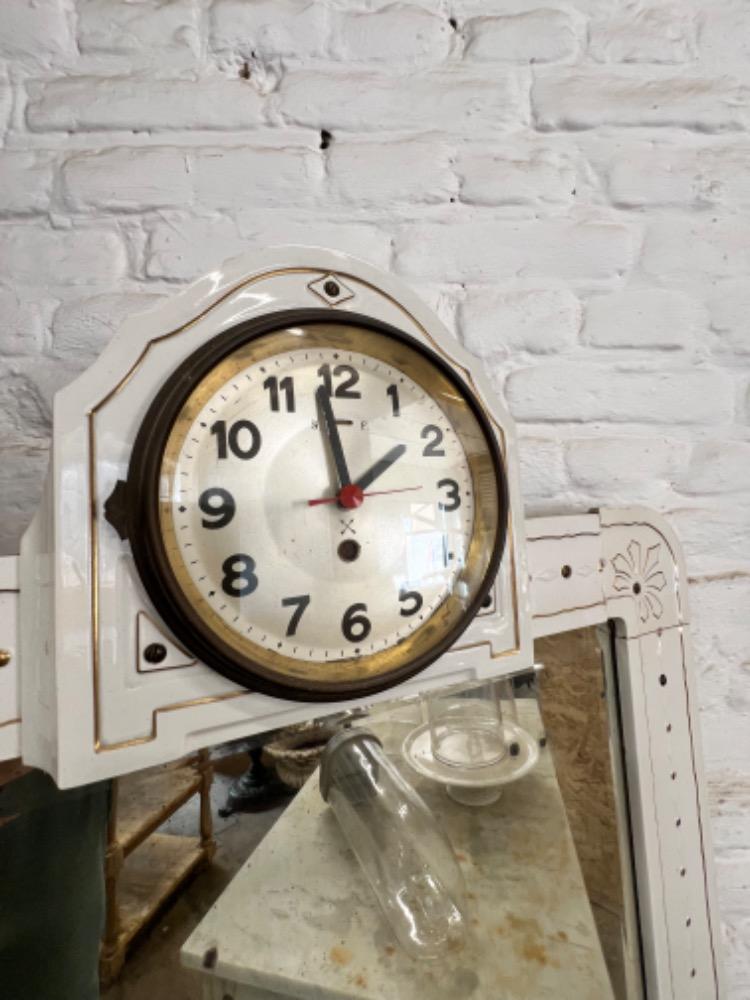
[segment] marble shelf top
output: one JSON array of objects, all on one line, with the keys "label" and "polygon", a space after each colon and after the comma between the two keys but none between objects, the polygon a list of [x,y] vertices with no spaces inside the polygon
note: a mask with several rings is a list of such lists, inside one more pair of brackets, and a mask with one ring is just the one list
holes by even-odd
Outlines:
[{"label": "marble shelf top", "polygon": [[[412,961],[398,946],[333,815],[320,797],[316,771],[182,948],[183,963],[216,978],[206,995],[252,998],[276,995],[311,1000],[553,1000],[613,1000],[611,986],[549,752],[543,749],[538,768],[517,783],[507,786],[498,802],[485,808],[469,808],[453,802],[442,788],[417,775],[400,757],[402,737],[420,721],[413,705],[388,716],[375,716],[366,723],[382,737],[387,751],[441,820],[463,869],[473,910],[471,938],[465,947],[437,963]],[[535,703],[519,702],[520,723],[539,726]],[[204,968],[204,955],[216,948],[211,972]]]}]

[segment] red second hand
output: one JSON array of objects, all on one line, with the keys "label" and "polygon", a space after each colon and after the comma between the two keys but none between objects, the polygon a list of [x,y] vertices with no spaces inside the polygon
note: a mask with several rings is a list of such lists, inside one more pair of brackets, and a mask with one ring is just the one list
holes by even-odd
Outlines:
[{"label": "red second hand", "polygon": [[[362,492],[361,498],[398,493],[416,491],[421,490],[421,486],[386,490],[382,491]],[[338,493],[336,496],[309,500],[307,502],[308,506],[313,506],[325,504],[336,503],[341,499]],[[359,503],[353,503],[349,504],[345,503],[344,506],[359,506]]]}]

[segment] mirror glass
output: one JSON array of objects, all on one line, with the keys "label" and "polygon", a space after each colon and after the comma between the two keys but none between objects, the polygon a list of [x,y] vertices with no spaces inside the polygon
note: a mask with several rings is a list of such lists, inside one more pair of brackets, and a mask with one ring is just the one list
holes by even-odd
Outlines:
[{"label": "mirror glass", "polygon": [[[475,790],[447,787],[414,772],[414,753],[404,753],[416,725],[429,726],[452,697],[441,692],[437,711],[429,699],[380,708],[364,723],[386,735],[385,748],[434,811],[454,846],[475,905],[475,940],[441,972],[449,984],[442,993],[438,975],[432,987],[440,997],[497,995],[518,1000],[549,997],[585,1000],[642,1000],[645,996],[618,711],[616,675],[608,625],[550,636],[535,643],[536,671],[513,677],[514,706],[510,712],[503,683],[497,684],[503,724],[511,714],[521,729],[532,736],[539,751],[537,762],[517,780],[503,786],[500,797],[483,805]],[[486,691],[475,686],[453,697],[486,709]],[[408,976],[395,995],[401,1000],[420,995]],[[473,991],[457,994],[459,970],[466,973],[464,987],[476,983]],[[415,974],[414,983],[424,980],[425,970]]]},{"label": "mirror glass", "polygon": [[567,822],[611,982],[614,1000],[627,1000],[644,997],[640,959],[635,894],[617,704],[616,675],[609,644],[609,628],[602,626],[577,630],[537,640],[534,653],[545,668],[537,675],[541,713]]},{"label": "mirror glass", "polygon": [[[552,636],[535,643],[536,669],[498,682],[383,704],[367,713],[345,714],[214,749],[214,801],[217,853],[211,871],[199,877],[164,920],[166,927],[133,954],[119,983],[104,994],[105,1000],[136,1000],[153,964],[153,942],[158,940],[160,964],[187,998],[212,996],[251,1000],[290,996],[355,997],[367,1000],[486,1000],[644,1000],[644,992],[615,676],[607,625]],[[372,730],[383,747],[344,741],[329,776],[338,791],[322,799],[317,764],[324,745],[344,725]],[[462,880],[436,844],[433,821],[447,838]],[[443,927],[457,912],[442,896],[460,905],[464,927]],[[416,815],[408,788],[416,791],[431,813]],[[430,960],[415,957],[427,941]],[[398,909],[398,922],[387,914],[389,902]],[[211,973],[206,955],[222,974]],[[414,939],[403,945],[411,925]]]}]

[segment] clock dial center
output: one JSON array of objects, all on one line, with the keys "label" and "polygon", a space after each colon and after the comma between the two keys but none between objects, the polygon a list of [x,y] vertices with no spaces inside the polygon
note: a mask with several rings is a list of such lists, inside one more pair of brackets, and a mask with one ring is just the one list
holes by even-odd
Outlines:
[{"label": "clock dial center", "polygon": [[338,494],[337,499],[340,506],[346,509],[355,509],[359,507],[363,504],[365,495],[361,487],[356,484],[351,483],[342,487]]}]

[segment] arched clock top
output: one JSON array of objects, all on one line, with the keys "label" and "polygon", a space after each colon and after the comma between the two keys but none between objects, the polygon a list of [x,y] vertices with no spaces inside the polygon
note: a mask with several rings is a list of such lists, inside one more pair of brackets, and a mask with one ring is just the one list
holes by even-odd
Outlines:
[{"label": "arched clock top", "polygon": [[[25,539],[21,574],[49,609],[49,635],[28,628],[22,638],[34,667],[26,680],[34,713],[51,719],[55,698],[77,706],[77,719],[61,714],[56,721],[57,773],[62,781],[73,781],[82,768],[94,778],[178,755],[190,746],[302,720],[330,703],[340,707],[527,666],[533,658],[514,424],[475,360],[401,280],[341,254],[309,247],[286,247],[238,258],[122,326],[99,359],[56,399],[49,497]],[[347,509],[333,439],[337,438],[363,506]],[[47,762],[53,747],[29,728],[28,755]],[[382,521],[368,548],[356,522],[371,513]],[[344,594],[339,580],[358,566],[367,568],[359,586]],[[53,576],[44,591],[38,588],[38,568],[46,552]],[[289,515],[269,515],[263,501],[290,502]],[[175,502],[179,478],[193,491],[189,503]],[[320,409],[319,389],[329,398],[333,433]],[[307,553],[295,577],[288,567],[302,549]],[[296,349],[314,340],[320,359]],[[333,560],[328,583],[320,567]]]}]

